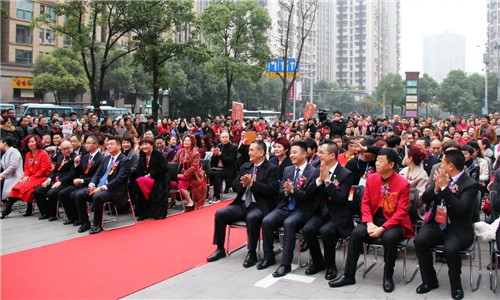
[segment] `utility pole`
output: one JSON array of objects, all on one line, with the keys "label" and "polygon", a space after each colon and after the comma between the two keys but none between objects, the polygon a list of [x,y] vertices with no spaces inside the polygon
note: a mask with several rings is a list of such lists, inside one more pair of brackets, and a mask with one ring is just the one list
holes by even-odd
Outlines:
[{"label": "utility pole", "polygon": [[483,62],[485,65],[485,95],[484,97],[485,101],[484,114],[488,115],[488,69],[490,61],[490,57],[489,52],[485,52],[483,55]]}]

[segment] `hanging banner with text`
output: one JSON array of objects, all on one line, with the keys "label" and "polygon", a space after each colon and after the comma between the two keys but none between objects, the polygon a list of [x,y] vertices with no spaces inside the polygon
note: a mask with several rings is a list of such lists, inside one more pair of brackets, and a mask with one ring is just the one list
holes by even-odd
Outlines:
[{"label": "hanging banner with text", "polygon": [[243,122],[243,103],[233,101],[232,104],[232,118],[233,122],[236,120],[240,120],[240,122]]},{"label": "hanging banner with text", "polygon": [[313,117],[314,114],[316,109],[316,104],[314,104],[310,102],[308,102],[305,107],[304,118],[304,119],[308,119]]},{"label": "hanging banner with text", "polygon": [[293,84],[290,89],[289,92],[289,99],[290,101],[294,101],[295,85],[296,84]]},{"label": "hanging banner with text", "polygon": [[418,95],[419,81],[419,72],[405,72],[406,76],[405,87],[405,107],[406,105],[405,116],[410,119],[411,117],[416,118],[418,115],[418,105],[419,99]]},{"label": "hanging banner with text", "polygon": [[295,88],[296,98],[294,98],[298,101],[301,101],[302,99],[302,81],[296,81],[295,84]]}]

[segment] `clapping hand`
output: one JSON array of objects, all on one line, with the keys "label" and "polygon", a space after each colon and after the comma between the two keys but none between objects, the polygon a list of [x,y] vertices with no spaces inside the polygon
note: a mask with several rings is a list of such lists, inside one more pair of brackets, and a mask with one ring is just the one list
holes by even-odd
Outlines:
[{"label": "clapping hand", "polygon": [[323,182],[330,179],[330,176],[329,169],[325,162],[321,162],[320,169],[320,181]]},{"label": "clapping hand", "polygon": [[445,171],[444,169],[440,168],[440,169],[436,171],[435,178],[435,191],[438,192],[439,192],[441,188],[444,188],[449,185],[450,179],[448,175]]},{"label": "clapping hand", "polygon": [[246,188],[246,187],[251,185],[251,176],[250,174],[246,174],[246,175],[241,176],[240,181],[243,187]]},{"label": "clapping hand", "polygon": [[294,188],[293,186],[293,182],[292,181],[288,179],[284,184],[283,187],[286,194],[288,194],[292,192]]}]

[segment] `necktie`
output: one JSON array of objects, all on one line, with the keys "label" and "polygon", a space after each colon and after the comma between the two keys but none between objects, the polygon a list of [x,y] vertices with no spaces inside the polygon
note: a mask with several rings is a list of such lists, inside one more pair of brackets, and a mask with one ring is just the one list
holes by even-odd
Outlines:
[{"label": "necktie", "polygon": [[[250,186],[247,186],[245,194],[245,206],[248,207],[251,205],[252,201],[252,194],[250,188]],[[255,166],[253,171],[251,180],[254,181],[256,178],[257,172],[259,167]]]},{"label": "necktie", "polygon": [[[297,188],[297,181],[299,176],[300,168],[296,168],[296,171],[293,185],[294,189]],[[292,212],[295,208],[296,201],[294,197],[291,197],[290,200],[289,204],[289,208]]]},{"label": "necktie", "polygon": [[114,161],[114,158],[112,157],[107,169],[103,176],[99,182],[98,187],[102,187],[106,182],[108,177]]},{"label": "necktie", "polygon": [[[322,199],[324,200],[320,202],[321,209],[321,213],[324,218],[328,213],[328,209],[326,205],[326,200],[329,200],[330,196],[329,197],[327,193],[326,198]],[[334,179],[333,178],[333,174],[334,173],[330,172],[330,180]]]}]

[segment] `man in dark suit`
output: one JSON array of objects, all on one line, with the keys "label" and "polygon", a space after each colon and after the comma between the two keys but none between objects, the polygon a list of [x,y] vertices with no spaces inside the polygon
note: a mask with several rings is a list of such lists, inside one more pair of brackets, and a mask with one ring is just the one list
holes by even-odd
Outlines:
[{"label": "man in dark suit", "polygon": [[[307,189],[312,191],[312,197],[319,198],[317,201],[319,204],[314,214],[307,222],[302,229],[302,233],[310,251],[312,263],[305,272],[306,275],[313,275],[326,268],[327,269],[325,277],[326,280],[333,280],[337,274],[337,270],[335,262],[335,250],[334,246],[337,240],[342,237],[345,238],[350,235],[354,227],[350,210],[348,204],[348,198],[353,179],[352,173],[344,167],[338,164],[337,158],[339,146],[334,142],[328,141],[320,146],[318,153],[319,158],[321,162],[321,166],[315,170],[314,178],[318,178],[310,184]],[[318,234],[320,235],[324,246],[324,256],[323,258],[318,240]]]},{"label": "man in dark suit", "polygon": [[434,183],[427,188],[423,195],[423,200],[427,203],[433,202],[432,211],[427,222],[416,237],[414,241],[417,256],[420,267],[420,271],[423,283],[416,289],[417,293],[422,294],[438,287],[438,280],[433,265],[431,248],[439,244],[444,244],[443,253],[446,258],[449,269],[448,273],[451,287],[451,295],[453,299],[463,299],[463,293],[460,276],[461,272],[461,261],[460,250],[470,246],[473,241],[474,235],[472,222],[474,217],[473,213],[476,209],[476,199],[479,188],[478,183],[464,172],[465,158],[460,150],[447,150],[444,154],[440,169],[436,173]]},{"label": "man in dark suit", "polygon": [[100,165],[103,159],[103,155],[98,151],[99,147],[99,139],[95,136],[92,135],[87,138],[85,145],[86,151],[82,158],[76,157],[75,162],[71,171],[71,174],[63,183],[66,187],[59,192],[58,196],[66,212],[67,220],[62,224],[67,225],[74,223],[74,227],[83,224],[82,220],[79,220],[75,201],[75,196],[79,189],[86,192],[87,187]]},{"label": "man in dark suit", "polygon": [[240,169],[240,171],[233,183],[233,190],[238,193],[236,199],[228,206],[217,211],[215,215],[214,242],[217,247],[216,251],[206,259],[210,262],[215,261],[226,256],[224,246],[226,225],[232,222],[245,219],[247,227],[248,254],[243,264],[244,267],[250,267],[256,264],[257,260],[256,251],[257,243],[260,236],[260,228],[262,220],[274,207],[277,199],[279,190],[278,167],[266,160],[266,144],[261,141],[255,141],[250,145],[249,152],[250,162],[244,164]]},{"label": "man in dark suit", "polygon": [[60,146],[60,152],[61,154],[57,161],[53,170],[47,179],[38,187],[34,190],[33,194],[40,211],[41,217],[40,215],[39,220],[48,219],[52,221],[58,220],[56,216],[58,193],[65,187],[62,183],[70,173],[72,166],[74,163],[74,155],[72,146],[69,141],[63,141]]},{"label": "man in dark suit", "polygon": [[222,179],[225,179],[227,184],[228,185],[233,182],[236,171],[237,153],[237,147],[230,142],[230,138],[228,132],[224,132],[220,134],[220,139],[221,143],[220,146],[213,149],[213,155],[210,162],[211,169],[209,170],[210,182],[214,187],[214,201],[215,203],[219,201],[221,194],[221,187]]},{"label": "man in dark suit", "polygon": [[[75,196],[77,208],[80,220],[84,222],[78,231],[84,232],[90,229],[90,234],[100,233],[103,229],[101,225],[103,210],[103,206],[105,202],[112,202],[119,207],[126,200],[127,182],[130,173],[131,163],[127,156],[121,153],[121,138],[112,136],[107,139],[107,149],[110,154],[104,158],[101,165],[96,172],[88,185],[87,190],[79,191]],[[87,211],[86,202],[93,202],[94,211],[93,224],[91,229]]]},{"label": "man in dark suit", "polygon": [[[439,158],[432,155],[429,155],[427,160],[423,161],[423,165],[426,172],[429,177],[430,174],[433,166],[441,162]],[[419,145],[424,148],[427,153],[429,153],[430,143],[427,138],[422,137],[417,140],[415,144]]]},{"label": "man in dark suit", "polygon": [[71,137],[69,140],[71,143],[73,147],[73,150],[75,154],[75,156],[80,156],[81,159],[85,153],[86,155],[87,151],[86,149],[81,143],[81,136],[77,134],[72,136]]},{"label": "man in dark suit", "polygon": [[308,164],[306,159],[307,153],[307,146],[304,142],[300,141],[292,144],[290,152],[290,158],[294,165],[287,167],[284,171],[283,177],[280,188],[280,200],[276,208],[263,219],[262,227],[264,258],[256,268],[263,269],[275,264],[275,254],[273,249],[274,235],[275,229],[283,225],[284,229],[284,243],[282,255],[282,262],[280,266],[273,274],[274,277],[280,277],[284,276],[291,271],[291,264],[293,257],[293,252],[295,247],[296,233],[303,227],[306,222],[312,215],[317,206],[318,200],[310,196],[306,191],[308,185],[315,180],[314,174],[315,168]]}]

